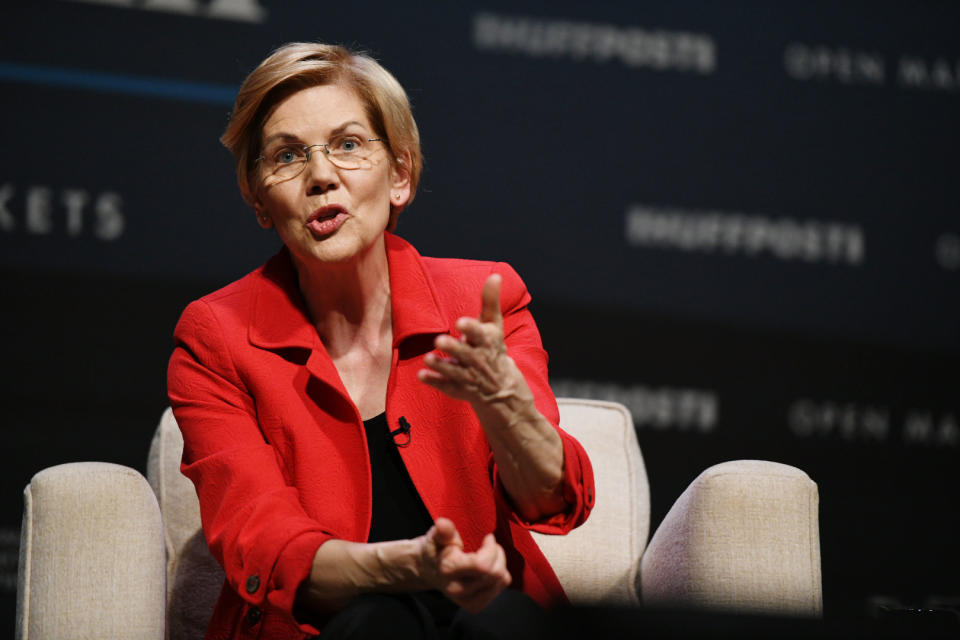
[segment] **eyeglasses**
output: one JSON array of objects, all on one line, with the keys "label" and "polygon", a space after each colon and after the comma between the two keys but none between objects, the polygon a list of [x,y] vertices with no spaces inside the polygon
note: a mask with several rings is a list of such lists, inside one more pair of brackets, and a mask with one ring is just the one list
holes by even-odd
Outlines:
[{"label": "eyeglasses", "polygon": [[325,156],[334,166],[344,169],[370,169],[374,164],[368,159],[382,147],[371,143],[382,142],[381,138],[365,139],[352,135],[332,139],[329,143],[311,145],[297,144],[285,144],[270,149],[254,161],[260,164],[266,175],[282,180],[292,179],[302,172],[311,158],[314,148],[321,148]]}]

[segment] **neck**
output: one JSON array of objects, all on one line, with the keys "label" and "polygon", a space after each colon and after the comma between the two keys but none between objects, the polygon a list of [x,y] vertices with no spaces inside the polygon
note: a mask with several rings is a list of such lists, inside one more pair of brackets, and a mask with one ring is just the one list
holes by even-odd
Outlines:
[{"label": "neck", "polygon": [[311,318],[329,354],[335,359],[359,342],[372,347],[392,337],[391,302],[388,264],[383,236],[380,240],[352,260],[341,263],[296,263],[299,285]]}]

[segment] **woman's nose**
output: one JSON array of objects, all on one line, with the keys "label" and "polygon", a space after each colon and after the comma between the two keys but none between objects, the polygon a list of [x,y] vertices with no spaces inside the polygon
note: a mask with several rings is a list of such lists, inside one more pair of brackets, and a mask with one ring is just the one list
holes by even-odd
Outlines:
[{"label": "woman's nose", "polygon": [[314,148],[311,152],[306,162],[305,172],[309,192],[324,192],[330,189],[335,188],[339,185],[339,174],[337,169],[329,159],[325,153],[323,148]]}]

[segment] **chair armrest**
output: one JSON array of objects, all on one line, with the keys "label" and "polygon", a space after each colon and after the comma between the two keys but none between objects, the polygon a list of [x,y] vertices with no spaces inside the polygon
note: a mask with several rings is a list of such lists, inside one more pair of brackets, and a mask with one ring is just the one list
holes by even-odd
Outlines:
[{"label": "chair armrest", "polygon": [[51,467],[36,474],[25,488],[18,579],[16,638],[38,640],[74,637],[163,640],[164,634],[165,586],[164,544],[160,514],[154,494],[145,479],[135,470],[112,463],[80,462]]},{"label": "chair armrest", "polygon": [[626,407],[617,403],[571,398],[558,398],[561,427],[580,442],[589,456],[594,472],[596,500],[588,521],[564,536],[531,533],[555,571],[570,601],[575,604],[635,605],[638,601],[636,589],[640,559],[649,529],[649,491],[644,463],[637,441],[633,421]]},{"label": "chair armrest", "polygon": [[822,611],[822,599],[817,486],[803,471],[790,466],[772,462],[743,460],[719,464],[704,471],[677,500],[653,536],[641,561],[641,596],[644,604],[819,617]]}]

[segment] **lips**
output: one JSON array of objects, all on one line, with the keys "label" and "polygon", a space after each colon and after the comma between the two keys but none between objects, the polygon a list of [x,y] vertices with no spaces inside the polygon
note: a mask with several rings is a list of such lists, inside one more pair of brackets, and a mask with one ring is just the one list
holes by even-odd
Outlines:
[{"label": "lips", "polygon": [[334,232],[346,221],[349,216],[346,209],[338,205],[328,205],[313,212],[307,219],[306,226],[317,235],[328,235]]}]

